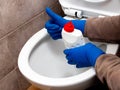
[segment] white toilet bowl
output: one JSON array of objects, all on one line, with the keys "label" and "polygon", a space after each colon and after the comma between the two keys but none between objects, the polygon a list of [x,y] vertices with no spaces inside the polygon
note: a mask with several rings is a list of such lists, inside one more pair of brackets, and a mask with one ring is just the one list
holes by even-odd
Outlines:
[{"label": "white toilet bowl", "polygon": [[[64,44],[62,40],[56,40],[56,41],[51,39],[46,30],[44,28],[38,32],[29,39],[22,49],[19,55],[18,62],[18,66],[20,70],[20,71],[23,75],[29,82],[35,86],[44,90],[81,90],[86,88],[94,84],[95,76],[96,75],[95,71],[93,67],[83,68],[76,69],[74,65],[71,65],[67,64],[67,61],[63,53],[64,48],[65,50]],[[110,53],[115,54],[118,48],[118,45],[114,44],[99,43],[95,42],[94,42],[97,46],[103,49],[106,53]]]},{"label": "white toilet bowl", "polygon": [[[92,67],[85,68],[81,68],[77,69],[74,65],[70,65],[68,64],[64,54],[63,53],[64,48],[65,50],[64,44],[62,40],[56,40],[56,41],[51,39],[46,30],[44,28],[38,32],[29,39],[22,49],[19,55],[18,62],[18,66],[20,70],[20,71],[26,79],[28,79],[29,82],[35,86],[36,86],[43,90],[86,90],[84,89],[94,84],[96,74],[94,68]],[[59,0],[60,3],[63,10],[66,15],[66,16],[70,16],[79,18],[84,17],[91,17],[91,16],[95,17],[104,16],[108,16],[119,15],[120,11],[119,9],[120,5],[119,4],[119,0],[98,0],[97,2],[92,0]],[[113,44],[93,42],[95,44],[102,49],[107,53],[115,54],[117,52],[118,46],[117,44]],[[86,42],[91,42],[86,38],[85,38]],[[103,2],[104,1],[109,1],[107,2]],[[111,7],[114,6],[114,9]],[[100,2],[102,2],[104,3],[100,3]],[[101,6],[102,4],[102,8]]]}]

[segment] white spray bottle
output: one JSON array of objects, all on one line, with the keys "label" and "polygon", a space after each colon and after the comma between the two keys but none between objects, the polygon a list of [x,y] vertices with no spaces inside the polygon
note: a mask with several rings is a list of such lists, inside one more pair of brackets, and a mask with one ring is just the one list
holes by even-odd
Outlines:
[{"label": "white spray bottle", "polygon": [[62,38],[65,44],[66,48],[69,48],[67,49],[72,48],[84,45],[85,43],[84,38],[81,31],[74,28],[74,26],[71,21],[65,24],[63,29],[62,30]]}]

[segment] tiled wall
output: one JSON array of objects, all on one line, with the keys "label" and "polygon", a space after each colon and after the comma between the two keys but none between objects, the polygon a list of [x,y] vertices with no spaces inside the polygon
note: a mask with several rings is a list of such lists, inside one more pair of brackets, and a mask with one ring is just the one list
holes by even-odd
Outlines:
[{"label": "tiled wall", "polygon": [[45,12],[45,8],[46,6],[50,7],[56,12],[59,14],[63,14],[63,13],[60,6],[58,2],[58,0],[0,0],[0,90],[26,90],[30,84],[26,81],[26,80],[21,74],[17,66],[17,59],[20,51],[23,46],[28,39],[35,33],[39,30],[44,27],[45,21],[47,21],[49,18]]}]

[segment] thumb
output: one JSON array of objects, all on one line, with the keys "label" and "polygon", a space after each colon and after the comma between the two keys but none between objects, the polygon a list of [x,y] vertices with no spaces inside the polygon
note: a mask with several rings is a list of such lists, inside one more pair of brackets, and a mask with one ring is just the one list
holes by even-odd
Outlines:
[{"label": "thumb", "polygon": [[54,20],[54,22],[61,26],[65,26],[63,25],[69,21],[64,19],[62,19],[64,18],[60,16],[54,12],[49,8],[47,6],[46,11],[46,13],[49,15],[52,20]]}]

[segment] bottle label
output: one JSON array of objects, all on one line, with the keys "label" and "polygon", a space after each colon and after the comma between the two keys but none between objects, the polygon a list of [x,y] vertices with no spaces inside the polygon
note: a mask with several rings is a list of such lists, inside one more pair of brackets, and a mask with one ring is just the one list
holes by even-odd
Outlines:
[{"label": "bottle label", "polygon": [[62,30],[62,37],[64,41],[66,48],[72,48],[84,45],[85,43],[84,38],[81,31],[74,28],[74,24],[73,26],[72,22],[68,22],[68,24],[67,22]]}]

